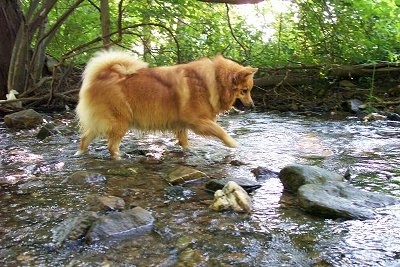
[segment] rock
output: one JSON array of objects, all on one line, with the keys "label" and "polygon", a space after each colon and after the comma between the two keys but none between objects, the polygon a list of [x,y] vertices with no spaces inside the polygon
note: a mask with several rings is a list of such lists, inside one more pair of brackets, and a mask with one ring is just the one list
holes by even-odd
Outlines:
[{"label": "rock", "polygon": [[384,115],[377,113],[371,113],[363,117],[363,121],[372,121],[387,120],[387,117]]},{"label": "rock", "polygon": [[396,113],[388,112],[383,115],[386,115],[387,119],[391,121],[400,121],[400,115]]},{"label": "rock", "polygon": [[198,170],[185,166],[178,166],[178,167],[174,169],[168,174],[167,181],[173,185],[185,183],[186,181],[195,180],[203,177],[207,177],[208,176],[204,173]]},{"label": "rock", "polygon": [[101,216],[94,222],[86,235],[86,238],[89,243],[92,243],[96,241],[103,241],[107,240],[111,238],[125,238],[129,236],[141,234],[151,231],[154,222],[154,218],[151,213],[144,209],[140,207],[135,207],[135,208],[128,210],[120,212],[113,212],[109,214]]},{"label": "rock", "polygon": [[43,125],[39,131],[36,136],[39,140],[43,140],[48,137],[58,133],[60,132],[55,128],[54,124],[50,123],[46,123],[48,124]]},{"label": "rock", "polygon": [[205,187],[206,190],[212,192],[216,192],[214,191],[220,190],[230,181],[232,181],[236,183],[240,186],[248,193],[250,193],[261,187],[261,184],[258,183],[249,179],[241,178],[232,178],[228,179],[212,179],[206,182]]},{"label": "rock", "polygon": [[297,194],[299,205],[306,211],[310,213],[320,215],[323,217],[353,219],[369,219],[374,218],[374,208],[382,207],[399,203],[397,198],[383,194],[374,192],[369,192],[358,189],[349,184],[343,182],[344,177],[336,173],[313,166],[294,164],[287,166],[280,171],[279,176],[284,186],[285,190]]},{"label": "rock", "polygon": [[67,241],[72,241],[77,240],[84,237],[94,221],[98,218],[97,214],[94,212],[87,212],[67,219],[62,222],[57,226],[52,229],[52,239],[56,246],[58,247],[62,245]]},{"label": "rock", "polygon": [[274,171],[268,169],[264,167],[258,167],[250,171],[255,175],[257,181],[264,181],[271,178],[276,178],[278,177],[278,173]]},{"label": "rock", "polygon": [[133,167],[130,167],[126,168],[115,168],[107,170],[107,174],[121,176],[131,176],[137,174],[138,172],[137,168]]},{"label": "rock", "polygon": [[296,193],[299,187],[306,184],[322,184],[331,181],[343,181],[344,177],[341,175],[315,166],[311,166],[298,164],[292,164],[284,167],[280,172],[279,177],[283,185],[285,190],[291,192]]},{"label": "rock", "polygon": [[233,166],[239,166],[246,165],[248,164],[244,162],[236,159],[232,160],[231,160],[230,164]]},{"label": "rock", "polygon": [[43,122],[43,118],[40,114],[35,111],[31,109],[27,109],[29,110],[25,110],[6,115],[4,118],[5,125],[9,128],[16,129],[30,129],[36,127],[42,123]]},{"label": "rock", "polygon": [[351,82],[347,80],[342,80],[339,82],[339,86],[344,87],[348,87],[353,88],[357,86]]},{"label": "rock", "polygon": [[357,99],[352,99],[348,100],[342,104],[343,107],[346,111],[350,111],[354,113],[359,113],[361,108],[359,107],[362,107],[363,103],[361,100]]},{"label": "rock", "polygon": [[99,173],[90,172],[86,171],[78,171],[74,173],[69,177],[69,178],[65,180],[66,182],[76,184],[86,184],[103,183],[108,179],[103,175]]},{"label": "rock", "polygon": [[125,201],[121,198],[114,196],[101,196],[96,194],[92,194],[87,197],[87,200],[91,206],[91,210],[96,211],[108,211],[123,210],[125,207]]},{"label": "rock", "polygon": [[321,215],[324,217],[335,218],[358,219],[370,219],[374,218],[374,208],[382,207],[395,204],[400,202],[394,197],[385,195],[380,193],[363,191],[345,183],[339,182],[330,182],[323,184],[308,184],[301,186],[298,190],[298,197],[300,206],[310,213]]},{"label": "rock", "polygon": [[247,213],[251,211],[251,200],[249,196],[245,190],[236,183],[231,181],[226,184],[222,190],[217,190],[214,195],[214,200],[210,207],[213,210],[218,211],[233,210],[237,212],[247,212]]}]

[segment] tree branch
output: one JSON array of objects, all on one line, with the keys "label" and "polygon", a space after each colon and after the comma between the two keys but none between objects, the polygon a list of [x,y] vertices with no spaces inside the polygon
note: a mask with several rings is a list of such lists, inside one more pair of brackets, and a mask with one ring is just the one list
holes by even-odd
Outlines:
[{"label": "tree branch", "polygon": [[238,39],[234,33],[231,22],[229,12],[229,5],[227,4],[225,4],[226,8],[226,12],[228,23],[229,28],[232,36],[236,42],[240,45],[244,52],[246,56],[246,59],[248,56],[248,50],[246,46]]}]

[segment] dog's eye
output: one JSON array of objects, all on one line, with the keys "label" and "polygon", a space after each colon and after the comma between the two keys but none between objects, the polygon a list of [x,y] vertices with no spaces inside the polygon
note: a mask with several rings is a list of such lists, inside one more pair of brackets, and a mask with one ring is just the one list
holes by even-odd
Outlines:
[{"label": "dog's eye", "polygon": [[242,89],[241,91],[241,95],[242,94],[244,95],[248,93],[248,89]]}]

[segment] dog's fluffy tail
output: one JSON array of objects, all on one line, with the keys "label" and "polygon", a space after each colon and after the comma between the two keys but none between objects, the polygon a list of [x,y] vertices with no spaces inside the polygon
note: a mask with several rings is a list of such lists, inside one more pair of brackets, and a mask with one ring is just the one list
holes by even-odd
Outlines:
[{"label": "dog's fluffy tail", "polygon": [[83,73],[83,82],[81,90],[85,89],[87,84],[91,84],[94,80],[102,80],[119,78],[123,78],[138,71],[140,69],[148,67],[148,64],[136,58],[129,53],[121,51],[108,50],[104,50],[95,54],[93,58],[90,59]]}]

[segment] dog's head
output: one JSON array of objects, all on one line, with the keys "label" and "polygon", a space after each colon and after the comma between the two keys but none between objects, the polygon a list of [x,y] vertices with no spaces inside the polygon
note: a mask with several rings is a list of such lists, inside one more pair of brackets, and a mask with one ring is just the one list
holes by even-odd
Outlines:
[{"label": "dog's head", "polygon": [[240,100],[240,101],[246,109],[250,109],[254,107],[254,103],[251,96],[251,90],[253,87],[253,79],[254,75],[258,70],[257,68],[249,67],[242,67],[239,71],[235,73],[233,81],[235,100]]}]

